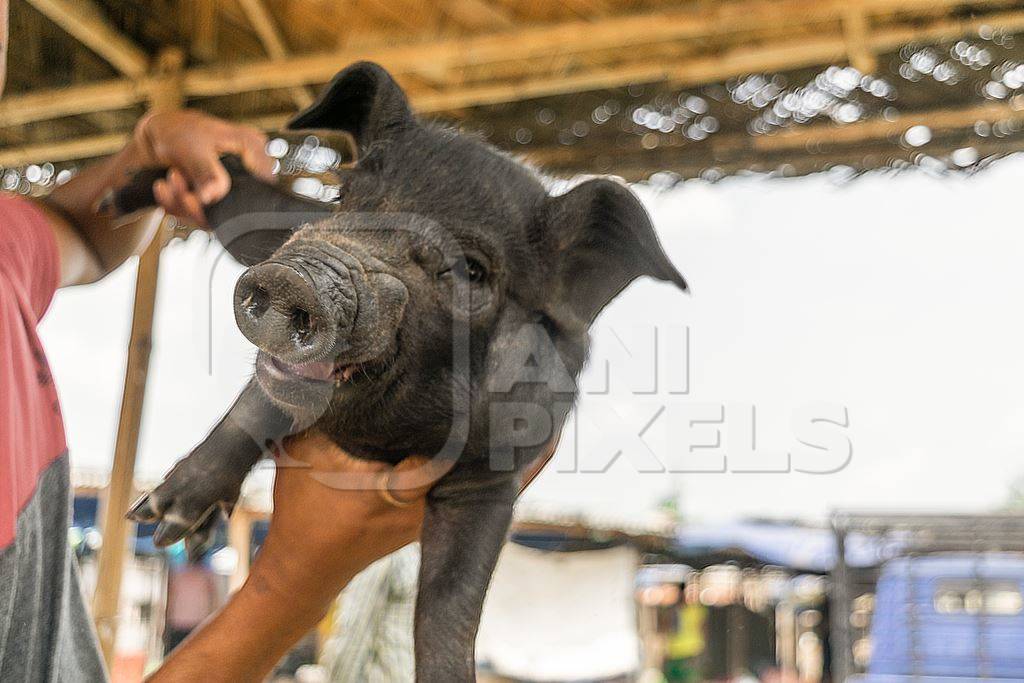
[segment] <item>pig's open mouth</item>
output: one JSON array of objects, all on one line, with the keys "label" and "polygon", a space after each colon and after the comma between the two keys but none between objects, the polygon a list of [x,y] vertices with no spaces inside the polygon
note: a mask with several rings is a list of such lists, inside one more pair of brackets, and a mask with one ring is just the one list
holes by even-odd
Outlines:
[{"label": "pig's open mouth", "polygon": [[361,364],[351,364],[335,363],[327,361],[323,362],[310,362],[295,364],[285,362],[275,357],[270,357],[270,361],[279,372],[289,374],[305,380],[336,383],[347,383],[352,381],[361,368]]},{"label": "pig's open mouth", "polygon": [[380,369],[375,362],[353,363],[323,362],[289,363],[260,350],[256,364],[256,376],[259,383],[270,398],[283,406],[301,409],[323,409],[332,398],[338,396],[340,391],[345,392],[374,379],[379,375]]}]

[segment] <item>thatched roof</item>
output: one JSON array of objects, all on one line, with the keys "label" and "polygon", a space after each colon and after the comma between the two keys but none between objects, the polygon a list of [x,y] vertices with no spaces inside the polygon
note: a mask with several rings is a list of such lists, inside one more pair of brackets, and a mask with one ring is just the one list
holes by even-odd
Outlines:
[{"label": "thatched roof", "polygon": [[[59,164],[109,153],[120,145],[156,89],[173,82],[188,105],[272,129],[282,123],[340,68],[357,59],[378,60],[397,75],[419,111],[450,119],[556,171],[614,173],[637,180],[661,171],[714,178],[748,169],[796,174],[840,164],[860,169],[917,163],[934,169],[970,167],[1021,145],[1024,116],[1024,40],[1024,2],[975,0],[441,0],[431,3],[399,0],[12,0],[9,85],[0,106],[0,166],[13,167],[48,161]],[[180,72],[155,74],[156,56],[169,47],[179,48],[185,58]]]}]

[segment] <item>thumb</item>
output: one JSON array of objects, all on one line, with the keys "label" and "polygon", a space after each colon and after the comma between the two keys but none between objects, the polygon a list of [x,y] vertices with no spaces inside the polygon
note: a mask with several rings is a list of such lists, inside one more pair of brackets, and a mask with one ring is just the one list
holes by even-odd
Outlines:
[{"label": "thumb", "polygon": [[234,134],[228,143],[229,148],[225,149],[225,152],[237,154],[242,160],[244,166],[253,174],[265,180],[272,180],[275,160],[266,153],[267,136],[256,128],[241,126],[236,129]]},{"label": "thumb", "polygon": [[188,178],[194,193],[203,205],[208,205],[221,199],[225,196],[230,188],[230,178],[226,170],[214,154],[193,157],[183,171]]}]

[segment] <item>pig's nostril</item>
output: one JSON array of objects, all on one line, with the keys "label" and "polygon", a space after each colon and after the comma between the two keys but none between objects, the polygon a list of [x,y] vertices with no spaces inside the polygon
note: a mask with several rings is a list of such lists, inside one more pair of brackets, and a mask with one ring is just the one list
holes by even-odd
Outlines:
[{"label": "pig's nostril", "polygon": [[300,307],[296,307],[292,309],[290,316],[290,322],[293,339],[297,343],[303,345],[308,345],[314,337],[316,333],[316,326],[312,315],[306,310]]},{"label": "pig's nostril", "polygon": [[241,305],[246,314],[253,319],[258,319],[265,313],[269,306],[270,298],[266,290],[261,287],[254,287],[242,300]]},{"label": "pig's nostril", "polygon": [[314,250],[316,258],[305,258],[301,250],[293,254],[285,253],[277,260],[271,260],[253,266],[240,277],[236,286],[234,300],[235,319],[240,330],[247,339],[271,356],[292,364],[319,361],[331,355],[342,332],[351,333],[356,311],[356,290],[346,262],[352,258],[343,254],[331,269],[323,265],[332,254]]}]

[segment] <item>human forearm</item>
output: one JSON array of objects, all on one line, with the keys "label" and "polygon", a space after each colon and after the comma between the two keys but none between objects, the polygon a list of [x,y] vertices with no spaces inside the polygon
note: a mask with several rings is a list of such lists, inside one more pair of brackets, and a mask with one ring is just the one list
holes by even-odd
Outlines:
[{"label": "human forearm", "polygon": [[[260,681],[293,644],[320,621],[341,589],[365,566],[416,539],[422,517],[424,488],[395,492],[409,503],[401,508],[388,504],[376,489],[338,489],[328,485],[334,475],[372,475],[387,468],[382,464],[350,459],[322,436],[313,434],[292,441],[287,448],[288,466],[279,465],[274,488],[274,513],[268,535],[246,582],[219,613],[175,651],[150,680],[155,683],[182,681]],[[412,457],[397,468],[402,471],[420,466]]]},{"label": "human forearm", "polygon": [[263,680],[276,664],[298,640],[320,622],[338,594],[362,566],[377,559],[376,555],[361,559],[355,557],[362,542],[355,540],[352,546],[334,549],[335,553],[348,555],[343,562],[345,567],[338,572],[338,560],[325,559],[323,563],[304,563],[304,568],[261,565],[262,557],[258,559],[247,582],[215,616],[171,655],[151,678],[149,683],[164,683],[199,680],[228,683]]},{"label": "human forearm", "polygon": [[128,219],[109,216],[99,210],[100,201],[112,190],[124,185],[136,171],[148,167],[168,168],[167,176],[153,184],[154,198],[167,212],[195,225],[206,225],[202,206],[218,201],[228,192],[231,180],[219,160],[223,154],[238,155],[251,173],[266,178],[272,177],[273,160],[264,153],[265,136],[254,128],[231,124],[192,110],[150,114],[138,123],[128,144],[118,153],[85,169],[67,183],[56,188],[42,203],[49,213],[61,256],[62,285],[79,284],[98,279],[144,249],[156,232],[162,215],[154,211]]},{"label": "human forearm", "polygon": [[48,209],[62,255],[63,284],[78,284],[95,281],[115,269],[129,258],[141,252],[154,236],[163,212],[148,212],[142,216],[114,218],[98,210],[100,201],[111,189],[123,185],[133,173],[147,165],[149,159],[134,140],[118,153],[86,168],[66,183],[55,188],[43,202],[44,208]]},{"label": "human forearm", "polygon": [[294,643],[315,626],[323,612],[308,605],[308,596],[300,596],[299,600],[281,600],[282,596],[256,587],[249,580],[216,615],[175,650],[150,679],[150,683],[164,683],[201,680],[213,683],[230,683],[263,680]]}]

